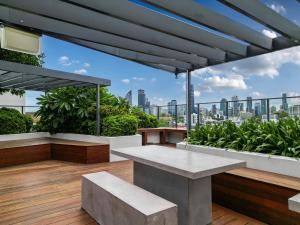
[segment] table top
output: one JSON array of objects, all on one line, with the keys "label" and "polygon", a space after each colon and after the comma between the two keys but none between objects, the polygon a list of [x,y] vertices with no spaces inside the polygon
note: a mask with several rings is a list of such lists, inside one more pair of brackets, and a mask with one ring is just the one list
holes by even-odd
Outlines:
[{"label": "table top", "polygon": [[160,146],[148,145],[150,146],[144,146],[112,149],[111,153],[130,159],[134,161],[179,175],[192,179],[196,179],[205,177],[224,172],[230,170],[247,166],[246,165],[246,162],[239,160],[216,156],[184,150],[181,150],[168,147]]}]

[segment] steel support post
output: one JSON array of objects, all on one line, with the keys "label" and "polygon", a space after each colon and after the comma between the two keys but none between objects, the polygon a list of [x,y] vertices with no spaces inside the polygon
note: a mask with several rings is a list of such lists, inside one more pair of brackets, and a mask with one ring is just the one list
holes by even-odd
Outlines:
[{"label": "steel support post", "polygon": [[99,136],[100,136],[100,87],[99,83],[96,87],[96,135]]},{"label": "steel support post", "polygon": [[191,98],[191,70],[187,70],[186,75],[186,121],[187,131],[190,131],[191,129],[191,115],[192,111]]}]

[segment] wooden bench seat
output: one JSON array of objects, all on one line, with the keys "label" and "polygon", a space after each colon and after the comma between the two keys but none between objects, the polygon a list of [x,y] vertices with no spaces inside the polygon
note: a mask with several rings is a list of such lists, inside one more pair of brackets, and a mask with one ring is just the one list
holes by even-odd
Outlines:
[{"label": "wooden bench seat", "polygon": [[84,175],[83,174],[82,185],[82,208],[101,225],[177,225],[177,206],[170,202],[138,187],[112,175],[106,172],[100,172]]},{"label": "wooden bench seat", "polygon": [[230,208],[241,213],[255,218],[269,224],[280,225],[284,224],[287,225],[293,225],[300,224],[300,214],[289,210],[288,205],[288,199],[300,192],[300,178],[291,177],[268,172],[245,168],[237,169],[224,173],[212,176],[212,193],[213,201],[228,208]]},{"label": "wooden bench seat", "polygon": [[0,167],[16,165],[52,159],[59,160],[82,163],[92,163],[109,162],[109,145],[107,144],[95,143],[78,141],[68,140],[49,138],[33,138],[35,139],[30,139],[10,141],[0,141]]}]

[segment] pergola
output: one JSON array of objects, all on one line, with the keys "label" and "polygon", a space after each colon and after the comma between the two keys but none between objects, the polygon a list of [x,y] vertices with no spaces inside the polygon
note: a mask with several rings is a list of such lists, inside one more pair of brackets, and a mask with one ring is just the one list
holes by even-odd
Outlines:
[{"label": "pergola", "polygon": [[96,121],[97,119],[96,134],[99,135],[100,133],[100,87],[105,86],[110,86],[111,82],[109,80],[101,78],[88,76],[58,71],[34,66],[11,62],[0,60],[0,88],[5,89],[15,89],[37,91],[42,91],[46,92],[52,89],[69,86],[82,87],[93,87],[97,89],[96,96]]},{"label": "pergola", "polygon": [[[218,0],[223,4],[278,33],[279,37],[271,38],[266,36],[260,32],[208,8],[193,0],[146,0],[142,2],[122,0],[97,1],[93,0],[28,0],[24,1],[16,0],[0,0],[0,20],[5,24],[48,35],[109,54],[176,74],[186,72],[187,96],[187,128],[191,129],[191,72],[196,69],[238,60],[300,45],[300,27],[274,11],[258,0]],[[151,4],[150,8],[142,4]],[[161,10],[154,10],[155,6]]]}]

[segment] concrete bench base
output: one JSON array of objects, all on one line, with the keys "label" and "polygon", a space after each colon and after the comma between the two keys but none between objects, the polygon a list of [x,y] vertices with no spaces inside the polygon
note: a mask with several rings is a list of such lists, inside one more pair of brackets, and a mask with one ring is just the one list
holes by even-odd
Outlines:
[{"label": "concrete bench base", "polygon": [[290,210],[293,211],[300,213],[300,194],[298,194],[294,196],[288,200],[288,205]]},{"label": "concrete bench base", "polygon": [[177,206],[170,202],[140,188],[132,184],[126,182],[106,172],[99,172],[101,173],[96,173],[84,175],[82,181],[82,208],[101,225],[177,225]]}]

